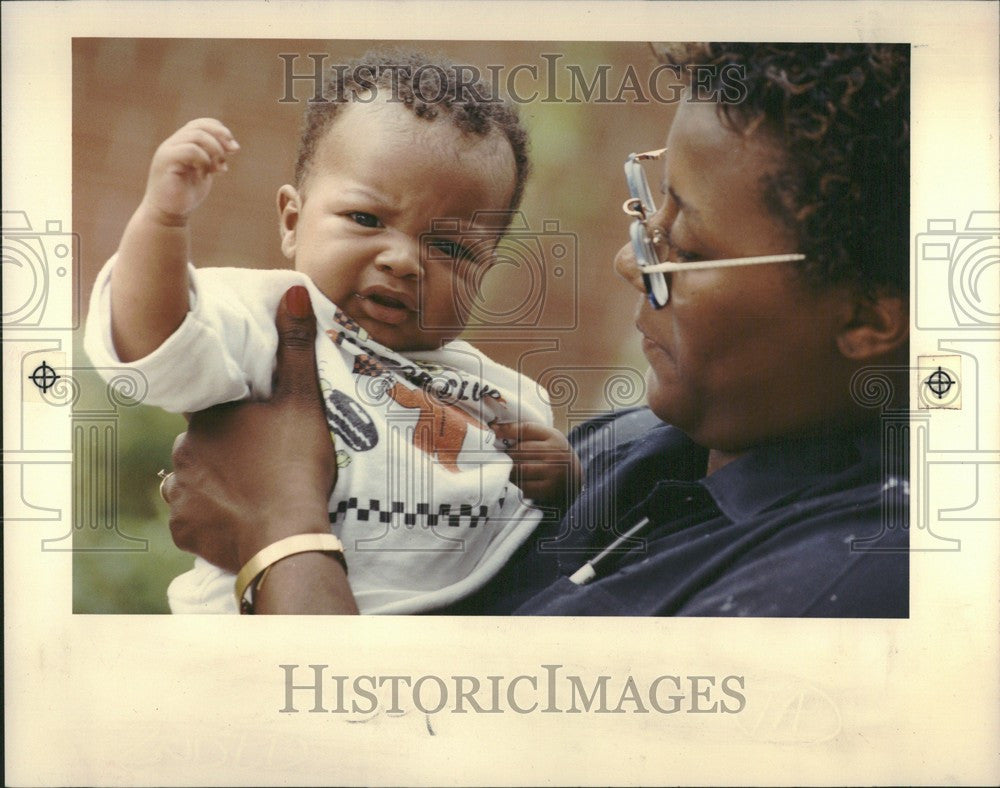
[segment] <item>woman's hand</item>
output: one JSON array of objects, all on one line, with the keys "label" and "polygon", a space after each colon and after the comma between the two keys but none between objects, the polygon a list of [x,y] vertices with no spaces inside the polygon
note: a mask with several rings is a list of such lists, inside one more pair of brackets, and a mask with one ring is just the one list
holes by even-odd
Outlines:
[{"label": "woman's hand", "polygon": [[[174,471],[164,484],[164,496],[171,506],[170,528],[176,545],[234,573],[261,549],[285,537],[303,533],[329,533],[328,500],[336,479],[334,448],[320,398],[315,357],[316,326],[307,290],[299,285],[287,291],[277,311],[278,351],[274,390],[271,401],[226,404],[192,415],[187,432],[178,437],[173,450]],[[288,557],[274,565],[255,602],[256,612],[358,612],[342,569],[333,557],[315,552]]]}]

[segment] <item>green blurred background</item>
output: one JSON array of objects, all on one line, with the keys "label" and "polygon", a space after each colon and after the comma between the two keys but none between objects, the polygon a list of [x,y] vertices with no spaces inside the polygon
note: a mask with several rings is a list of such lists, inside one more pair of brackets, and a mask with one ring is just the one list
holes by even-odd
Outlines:
[{"label": "green blurred background", "polygon": [[[326,64],[342,63],[374,47],[411,46],[486,70],[492,65],[505,81],[516,65],[537,69],[538,78],[522,68],[514,86],[522,97],[538,91],[537,99],[519,107],[530,134],[534,169],[522,207],[531,229],[574,239],[578,253],[570,265],[547,260],[544,316],[534,328],[523,330],[476,330],[467,337],[494,358],[536,379],[550,391],[558,426],[564,429],[608,409],[642,403],[644,364],[631,322],[637,297],[612,272],[613,255],[627,239],[627,221],[620,209],[626,194],[622,165],[628,153],[662,146],[675,106],[657,101],[645,86],[657,63],[646,43],[502,42],[413,42],[77,38],[73,43],[73,229],[80,237],[84,306],[98,270],[114,251],[127,220],[142,197],[150,157],[159,143],[187,121],[204,115],[222,119],[240,140],[241,151],[193,219],[193,259],[198,266],[284,267],[278,244],[275,198],[279,186],[291,180],[299,123],[311,86],[299,80],[292,89],[298,101],[280,102],[286,93],[284,53],[297,53],[296,74],[311,71],[310,53],[328,53]],[[166,523],[166,508],[157,496],[157,469],[170,467],[170,447],[184,419],[140,404],[118,404],[107,397],[115,426],[83,467],[74,467],[76,510],[88,509],[87,516],[74,520],[74,611],[84,613],[167,613],[165,590],[171,578],[191,567],[192,558],[173,547]],[[532,295],[514,266],[487,276],[483,294],[498,308],[516,308],[515,300]],[[589,84],[604,68],[609,102],[587,99],[571,73],[575,67]],[[107,495],[94,495],[95,468],[110,469]],[[100,397],[107,392],[97,375],[82,373],[80,384]],[[620,90],[632,67],[639,89]],[[86,423],[87,408],[77,403],[73,418]],[[668,76],[659,79],[660,95],[670,96]]]}]

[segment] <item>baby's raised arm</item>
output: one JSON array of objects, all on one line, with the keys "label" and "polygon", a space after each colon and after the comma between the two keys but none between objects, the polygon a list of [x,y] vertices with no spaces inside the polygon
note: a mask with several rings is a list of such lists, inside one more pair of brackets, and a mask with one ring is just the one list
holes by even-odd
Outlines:
[{"label": "baby's raised arm", "polygon": [[210,117],[189,122],[160,145],[152,160],[144,198],[130,220],[121,240],[111,278],[112,339],[119,359],[124,362],[134,361],[152,353],[181,325],[189,309],[187,264],[190,256],[189,216],[208,194],[215,173],[227,171],[227,157],[239,149],[238,143],[223,124]]}]

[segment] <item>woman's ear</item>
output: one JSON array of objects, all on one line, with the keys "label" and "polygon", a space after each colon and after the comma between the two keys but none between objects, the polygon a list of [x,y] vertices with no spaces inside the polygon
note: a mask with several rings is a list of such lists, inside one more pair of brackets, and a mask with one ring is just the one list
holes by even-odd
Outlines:
[{"label": "woman's ear", "polygon": [[859,297],[855,299],[853,313],[837,337],[837,344],[841,353],[846,359],[863,362],[890,355],[906,343],[909,335],[909,322],[908,299],[904,296],[883,294],[872,297]]},{"label": "woman's ear", "polygon": [[284,184],[277,193],[277,206],[279,214],[279,231],[281,239],[281,251],[289,261],[294,261],[296,246],[296,234],[297,222],[301,207],[301,199],[297,190],[289,184]]}]

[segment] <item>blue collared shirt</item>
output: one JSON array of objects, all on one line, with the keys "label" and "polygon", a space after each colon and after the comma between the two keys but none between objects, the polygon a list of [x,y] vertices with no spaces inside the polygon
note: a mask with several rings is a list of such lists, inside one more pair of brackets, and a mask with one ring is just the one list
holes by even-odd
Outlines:
[{"label": "blue collared shirt", "polygon": [[[707,452],[680,431],[659,421],[649,410],[643,409],[582,426],[572,437],[584,470],[584,489],[560,523],[540,530],[487,588],[447,613],[639,616],[664,615],[719,616],[906,617],[908,613],[908,487],[905,477],[885,475],[879,432],[837,433],[756,447],[706,478]],[[598,576],[586,585],[576,585],[568,579],[580,566],[645,516],[651,522],[627,547],[598,567]]]}]

